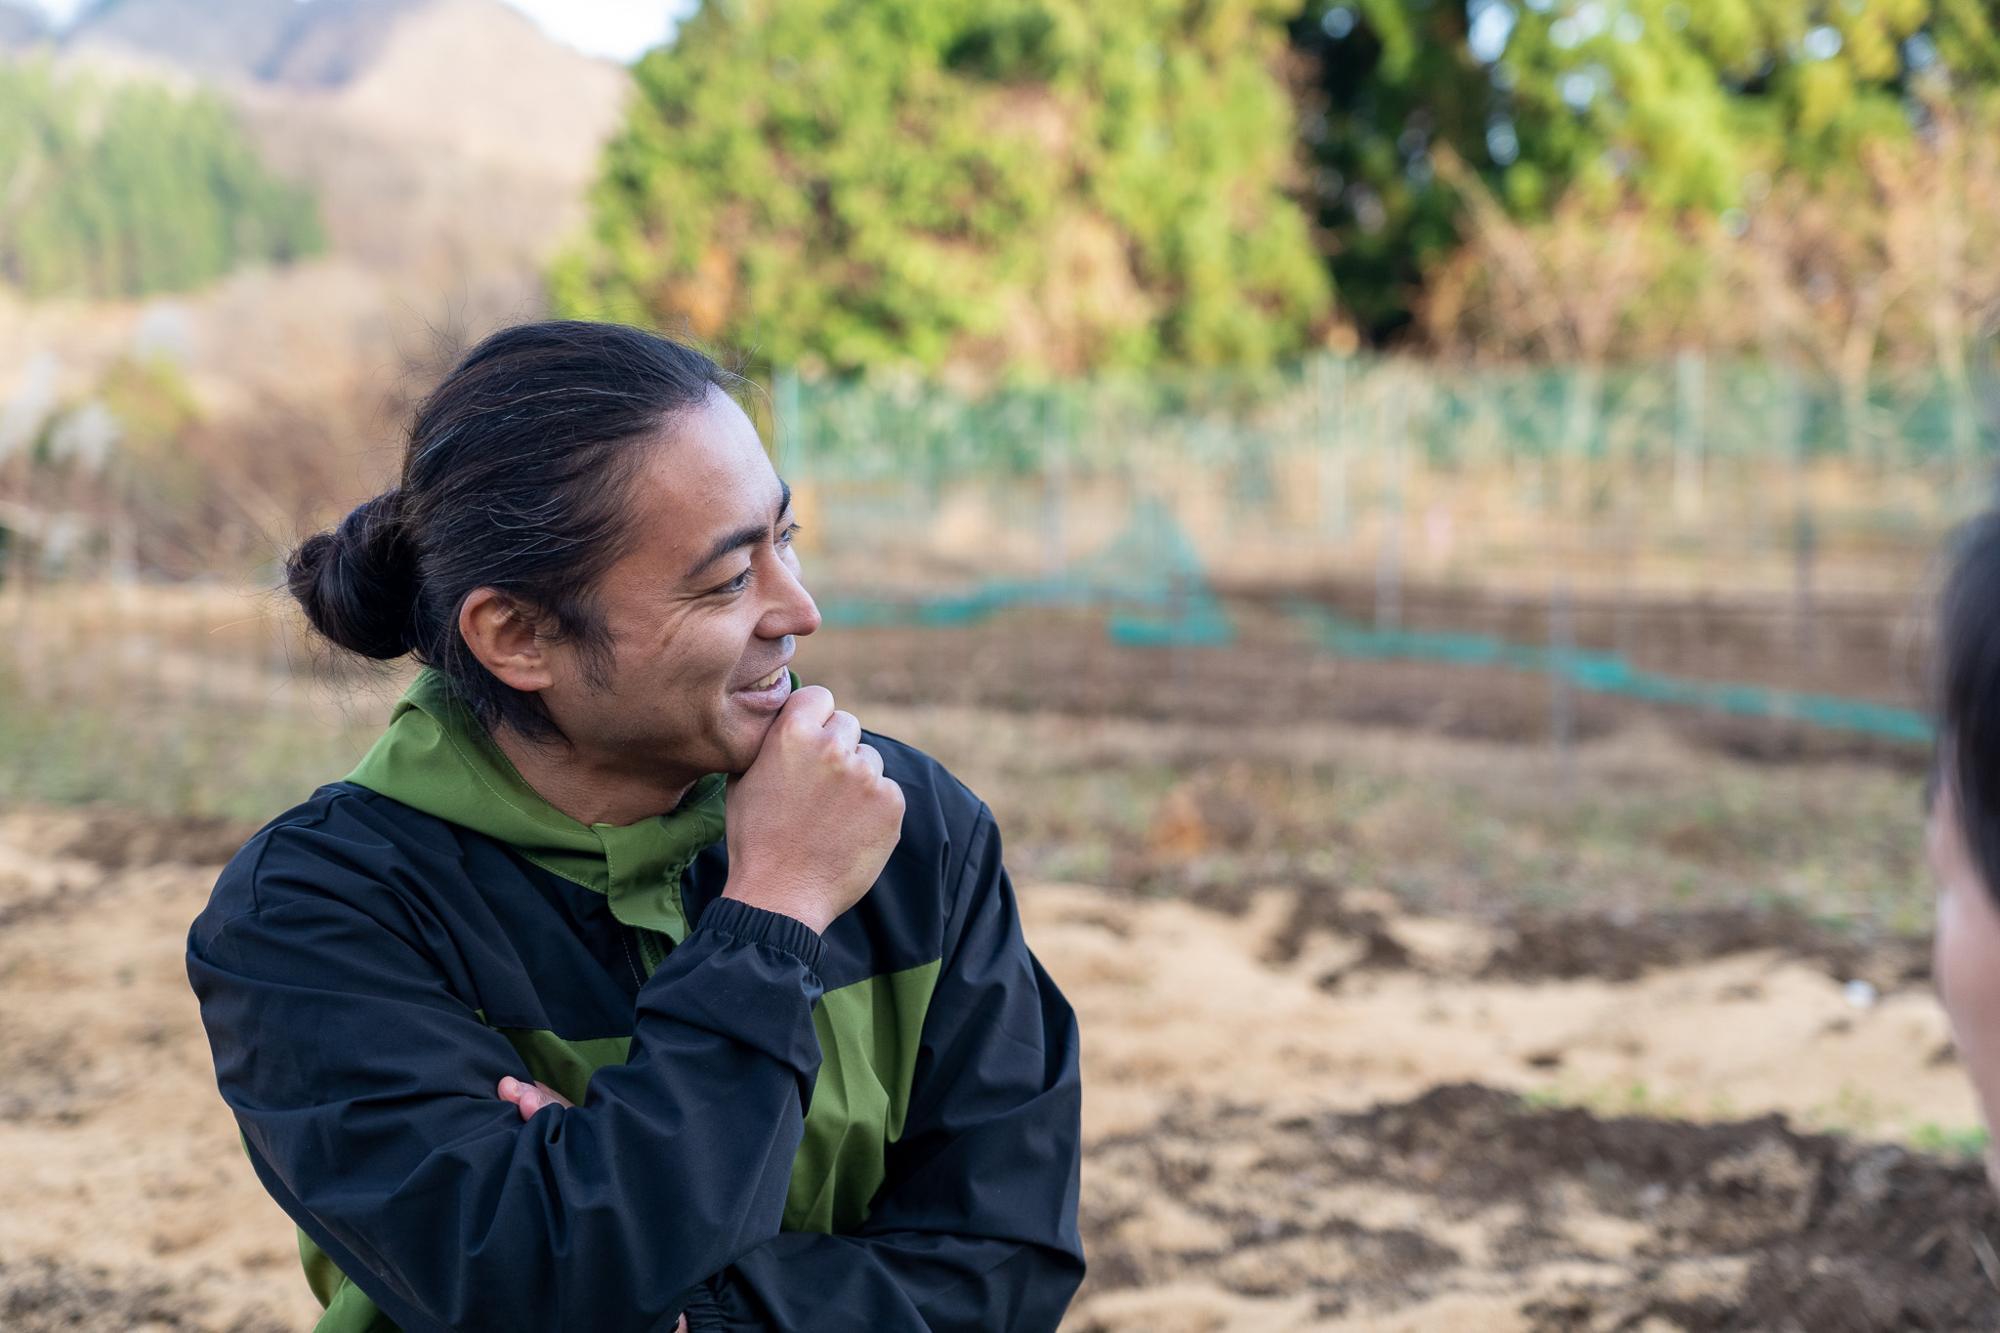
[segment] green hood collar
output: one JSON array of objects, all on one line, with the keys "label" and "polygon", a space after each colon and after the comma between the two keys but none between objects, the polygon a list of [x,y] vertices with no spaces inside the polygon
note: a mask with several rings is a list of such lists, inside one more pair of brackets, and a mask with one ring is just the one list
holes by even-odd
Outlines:
[{"label": "green hood collar", "polygon": [[426,669],[395,705],[388,728],[346,780],[419,810],[508,844],[531,862],[567,880],[607,896],[613,917],[626,925],[662,933],[679,944],[689,929],[681,894],[682,873],[698,852],[723,837],[726,776],[716,773],[697,781],[674,811],[629,825],[585,825],[551,806],[521,776],[441,674]]}]

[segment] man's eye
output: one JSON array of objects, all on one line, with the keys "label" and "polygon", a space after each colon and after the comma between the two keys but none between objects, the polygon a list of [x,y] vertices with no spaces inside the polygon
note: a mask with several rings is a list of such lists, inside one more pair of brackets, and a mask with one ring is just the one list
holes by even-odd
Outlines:
[{"label": "man's eye", "polygon": [[795,522],[786,527],[780,535],[777,544],[781,546],[790,545],[801,529],[801,525]]},{"label": "man's eye", "polygon": [[732,593],[743,591],[748,585],[752,576],[753,567],[747,567],[738,575],[720,587],[715,591]]}]

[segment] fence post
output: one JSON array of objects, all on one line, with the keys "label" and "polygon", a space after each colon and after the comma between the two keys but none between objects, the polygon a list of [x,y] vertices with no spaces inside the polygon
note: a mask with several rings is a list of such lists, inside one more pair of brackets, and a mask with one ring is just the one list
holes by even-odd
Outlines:
[{"label": "fence post", "polygon": [[1050,390],[1043,410],[1042,487],[1042,522],[1043,563],[1045,578],[1054,579],[1061,575],[1067,564],[1066,522],[1067,472],[1066,413],[1062,412],[1058,391]]},{"label": "fence post", "polygon": [[1574,706],[1572,685],[1568,671],[1575,649],[1574,617],[1571,590],[1566,575],[1558,573],[1552,581],[1548,619],[1551,739],[1558,759],[1559,778],[1565,795],[1573,791]]},{"label": "fence post", "polygon": [[794,456],[801,433],[799,418],[799,388],[796,370],[780,369],[774,374],[774,413],[772,445],[777,464],[782,471],[790,471],[796,460]]},{"label": "fence post", "polygon": [[1315,403],[1318,420],[1318,492],[1321,532],[1339,539],[1347,535],[1348,523],[1347,452],[1349,367],[1346,360],[1323,355],[1315,361]]},{"label": "fence post", "polygon": [[1675,358],[1675,406],[1673,498],[1676,515],[1685,522],[1699,519],[1702,507],[1706,390],[1705,359],[1699,351],[1684,348]]},{"label": "fence post", "polygon": [[1807,473],[1803,389],[1796,373],[1788,368],[1781,378],[1782,404],[1780,414],[1781,445],[1787,474],[1786,489],[1791,511],[1793,606],[1792,605],[1794,659],[1802,669],[1816,657],[1817,649],[1814,567],[1817,542]]},{"label": "fence post", "polygon": [[1603,367],[1593,362],[1570,368],[1567,373],[1569,382],[1564,429],[1561,437],[1558,482],[1559,502],[1573,517],[1586,505],[1592,446],[1601,433]]},{"label": "fence post", "polygon": [[1389,461],[1388,508],[1377,570],[1375,621],[1377,629],[1390,630],[1400,628],[1402,612],[1402,545],[1404,539],[1408,434],[1406,384],[1400,367],[1387,374],[1381,419],[1384,436],[1378,456],[1385,450]]}]

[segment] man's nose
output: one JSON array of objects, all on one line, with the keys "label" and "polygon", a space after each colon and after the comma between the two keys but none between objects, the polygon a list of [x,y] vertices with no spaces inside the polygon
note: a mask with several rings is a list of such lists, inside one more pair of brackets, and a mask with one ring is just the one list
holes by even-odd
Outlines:
[{"label": "man's nose", "polygon": [[764,637],[773,638],[810,635],[820,627],[822,617],[813,598],[806,589],[799,575],[781,561],[777,563],[781,576],[773,583],[774,599],[767,611],[760,629]]}]

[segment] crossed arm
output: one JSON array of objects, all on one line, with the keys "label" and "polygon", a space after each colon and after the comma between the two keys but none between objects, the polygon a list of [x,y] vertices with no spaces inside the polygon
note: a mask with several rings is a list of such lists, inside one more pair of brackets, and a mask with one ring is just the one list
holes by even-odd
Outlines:
[{"label": "crossed arm", "polygon": [[433,968],[373,915],[323,892],[265,892],[265,906],[190,942],[190,968],[216,1054],[218,1076],[266,1188],[402,1330],[529,1326],[665,1330],[1054,1328],[1083,1273],[1075,1227],[1079,1098],[1074,1019],[1021,940],[1013,896],[991,837],[990,855],[970,872],[922,1040],[910,1113],[866,1222],[850,1235],[780,1234],[779,1221],[819,1058],[810,1013],[818,996],[817,939],[789,918],[721,899],[641,990],[631,1059],[596,1074],[585,1105],[548,1110],[505,1041],[445,989]]}]

